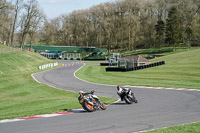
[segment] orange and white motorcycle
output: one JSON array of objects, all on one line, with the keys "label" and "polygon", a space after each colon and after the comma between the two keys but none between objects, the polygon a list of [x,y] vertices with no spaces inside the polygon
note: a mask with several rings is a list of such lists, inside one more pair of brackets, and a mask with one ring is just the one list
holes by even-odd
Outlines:
[{"label": "orange and white motorcycle", "polygon": [[88,92],[79,91],[79,95],[78,99],[80,104],[82,105],[83,109],[89,112],[92,112],[100,109],[105,110],[106,110],[106,108],[105,104],[102,103],[96,95],[94,95],[94,91]]}]

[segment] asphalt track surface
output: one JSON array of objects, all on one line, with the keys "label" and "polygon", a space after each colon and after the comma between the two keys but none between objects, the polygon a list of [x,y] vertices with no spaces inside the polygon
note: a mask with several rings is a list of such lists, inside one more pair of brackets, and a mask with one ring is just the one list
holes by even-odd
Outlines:
[{"label": "asphalt track surface", "polygon": [[[142,131],[165,127],[193,122],[200,121],[200,92],[194,91],[161,90],[153,89],[141,88],[137,88],[133,87],[135,88],[131,88],[139,102],[136,104],[128,105],[123,102],[119,102],[111,105],[107,107],[107,110],[103,111],[98,111],[90,113],[86,112],[82,112],[65,115],[54,117],[21,121],[4,123],[0,124],[0,133],[129,133]],[[110,86],[93,84],[82,81],[74,77],[74,72],[78,69],[84,64],[80,63],[74,63],[67,61],[63,62],[66,66],[61,67],[33,75],[39,82],[61,89],[77,92],[82,89],[86,91],[95,90],[97,95],[100,96],[118,97],[116,93],[116,86]]]}]

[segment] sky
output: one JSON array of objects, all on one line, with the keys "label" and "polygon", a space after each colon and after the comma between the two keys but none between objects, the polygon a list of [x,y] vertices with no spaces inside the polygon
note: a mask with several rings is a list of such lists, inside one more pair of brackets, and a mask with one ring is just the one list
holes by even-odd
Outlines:
[{"label": "sky", "polygon": [[95,5],[96,5],[107,2],[114,2],[117,0],[38,0],[40,6],[43,10],[49,19],[52,19],[57,17],[63,14],[67,14],[72,12],[76,10],[88,9]]}]

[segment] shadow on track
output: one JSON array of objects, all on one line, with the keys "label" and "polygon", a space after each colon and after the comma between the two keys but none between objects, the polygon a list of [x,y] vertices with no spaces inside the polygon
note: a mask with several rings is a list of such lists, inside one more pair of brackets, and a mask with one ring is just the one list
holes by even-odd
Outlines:
[{"label": "shadow on track", "polygon": [[78,109],[71,109],[73,110],[66,109],[62,109],[67,112],[78,113],[86,113],[88,111],[86,111],[82,108]]}]

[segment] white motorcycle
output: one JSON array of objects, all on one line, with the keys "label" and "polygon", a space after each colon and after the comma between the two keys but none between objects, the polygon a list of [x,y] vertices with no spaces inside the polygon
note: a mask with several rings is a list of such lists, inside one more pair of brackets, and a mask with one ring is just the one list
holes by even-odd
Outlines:
[{"label": "white motorcycle", "polygon": [[130,90],[132,89],[126,88],[125,88],[121,86],[118,85],[117,88],[117,93],[120,97],[122,101],[124,101],[128,104],[132,104],[133,102],[138,103],[138,102],[135,97],[132,91]]}]

